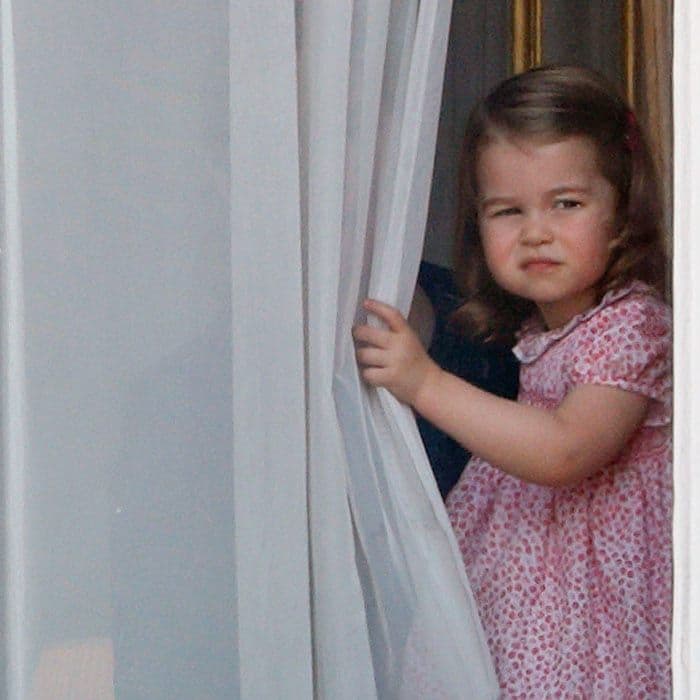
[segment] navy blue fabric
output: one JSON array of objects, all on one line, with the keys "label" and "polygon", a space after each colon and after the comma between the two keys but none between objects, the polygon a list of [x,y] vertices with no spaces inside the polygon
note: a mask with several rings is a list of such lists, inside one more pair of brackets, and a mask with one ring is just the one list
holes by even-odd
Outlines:
[{"label": "navy blue fabric", "polygon": [[[434,334],[429,350],[430,356],[444,369],[492,393],[509,398],[516,398],[518,386],[518,363],[510,348],[500,345],[487,344],[470,341],[449,326],[449,317],[462,301],[457,290],[450,270],[427,262],[422,262],[419,273],[418,282],[432,303],[436,319]],[[451,438],[418,415],[417,422],[440,492],[444,499],[458,479],[470,456],[469,452]]]}]

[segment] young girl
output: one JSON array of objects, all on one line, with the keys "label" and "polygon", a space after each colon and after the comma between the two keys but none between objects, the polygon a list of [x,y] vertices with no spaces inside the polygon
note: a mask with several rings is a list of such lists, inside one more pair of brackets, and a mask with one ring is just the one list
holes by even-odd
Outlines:
[{"label": "young girl", "polygon": [[512,339],[521,364],[518,402],[491,396],[438,368],[397,310],[368,299],[365,309],[383,321],[385,328],[356,327],[357,358],[367,383],[385,388],[460,442],[474,455],[446,502],[506,698],[669,698],[670,691],[671,551],[671,320],[662,296],[665,267],[661,233],[660,199],[648,149],[632,112],[599,76],[581,68],[538,68],[503,82],[475,109],[469,121],[465,151],[462,263],[470,299],[459,313],[473,332],[488,338]]}]

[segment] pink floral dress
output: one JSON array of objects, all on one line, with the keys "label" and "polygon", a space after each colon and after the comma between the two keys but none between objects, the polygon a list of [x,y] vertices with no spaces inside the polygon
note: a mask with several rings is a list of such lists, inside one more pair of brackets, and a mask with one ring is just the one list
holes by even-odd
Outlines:
[{"label": "pink floral dress", "polygon": [[603,384],[639,393],[652,398],[646,418],[618,458],[599,473],[572,487],[545,487],[514,478],[478,458],[472,458],[446,502],[475,596],[505,698],[598,698],[609,700],[620,698],[669,698],[671,694],[670,664],[672,468],[671,435],[671,324],[669,308],[640,282],[625,288],[608,293],[598,306],[572,319],[566,326],[548,332],[531,323],[525,327],[514,350],[522,363],[519,402],[547,408],[556,408],[571,389],[580,384]]}]

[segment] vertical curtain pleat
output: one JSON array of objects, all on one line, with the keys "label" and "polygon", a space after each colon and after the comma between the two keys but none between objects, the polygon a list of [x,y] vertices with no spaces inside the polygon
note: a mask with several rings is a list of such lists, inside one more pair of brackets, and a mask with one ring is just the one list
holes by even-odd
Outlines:
[{"label": "vertical curtain pleat", "polygon": [[279,0],[266,0],[253,4],[230,2],[231,216],[233,347],[233,447],[240,679],[241,698],[312,697],[306,463],[304,341],[299,196],[299,158],[297,116],[295,20],[293,4]]},{"label": "vertical curtain pleat", "polygon": [[[358,277],[341,265],[341,236],[346,227],[363,230],[362,209],[366,210],[376,125],[377,89],[371,90],[371,81],[381,81],[381,70],[362,73],[363,61],[351,61],[351,52],[364,47],[370,26],[385,32],[386,22],[367,23],[360,13],[366,2],[331,7],[328,3],[299,3],[299,103],[301,146],[301,205],[305,250],[305,291],[307,323],[310,542],[312,570],[315,696],[319,698],[372,698],[375,688],[360,581],[354,569],[354,542],[344,472],[344,456],[332,393],[337,308],[346,300],[338,281]],[[352,178],[359,182],[355,206],[344,207],[346,158],[353,160]],[[357,99],[357,109],[351,112],[346,109],[350,90]],[[366,42],[383,56],[384,40]]]},{"label": "vertical curtain pleat", "polygon": [[1,639],[4,643],[5,653],[0,661],[5,663],[8,675],[0,674],[0,681],[5,681],[9,700],[24,699],[26,681],[25,590],[26,585],[24,507],[25,481],[25,447],[26,439],[25,416],[24,320],[23,269],[18,161],[19,155],[17,115],[13,11],[12,0],[2,0],[0,7],[0,46],[2,66],[2,121],[0,125],[2,148],[2,194],[4,239],[0,257],[2,273],[2,344],[0,357],[2,361],[2,406],[0,416],[2,420],[2,488],[0,492],[4,500],[4,519],[13,526],[6,529],[1,551],[4,561],[1,570],[4,575],[4,619],[6,623]]},{"label": "vertical curtain pleat", "polygon": [[[367,392],[359,379],[350,332],[362,298],[369,293],[407,310],[415,283],[425,223],[451,3],[447,2],[354,3],[350,31],[346,18],[341,30],[328,23],[325,28],[336,40],[311,44],[314,16],[320,32],[322,13],[315,14],[313,3],[303,4],[301,42],[301,78],[300,123],[314,138],[302,139],[302,171],[308,179],[302,190],[302,210],[307,211],[307,290],[310,405],[310,509],[313,521],[325,529],[311,528],[315,632],[340,626],[359,645],[349,664],[342,659],[343,640],[328,630],[314,639],[318,697],[361,697],[394,698],[423,697],[495,697],[496,687],[491,664],[461,562],[411,414],[387,397]],[[324,584],[344,592],[345,608],[335,607]],[[330,412],[327,359],[334,358],[332,393],[335,416]],[[334,347],[329,344],[327,325],[338,307]],[[313,403],[326,393],[324,415],[315,414]],[[316,101],[305,100],[304,81],[312,85]],[[343,187],[343,209],[338,208],[338,185]],[[370,651],[370,665],[354,664]],[[331,677],[334,666],[346,680]],[[358,607],[358,578],[362,597]],[[328,270],[338,270],[337,280]]]}]

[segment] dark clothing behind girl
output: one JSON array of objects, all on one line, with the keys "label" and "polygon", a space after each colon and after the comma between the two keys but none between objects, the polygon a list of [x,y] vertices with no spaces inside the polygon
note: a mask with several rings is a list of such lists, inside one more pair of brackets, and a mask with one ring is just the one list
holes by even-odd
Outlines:
[{"label": "dark clothing behind girl", "polygon": [[[469,340],[449,325],[449,317],[463,302],[454,283],[451,270],[428,262],[422,262],[419,273],[418,282],[429,298],[435,312],[435,327],[429,351],[432,358],[444,369],[494,394],[513,399],[517,396],[518,382],[518,363],[510,348],[500,345],[484,345]],[[470,453],[446,434],[418,415],[417,422],[441,495],[445,498],[458,479],[470,457]]]}]

